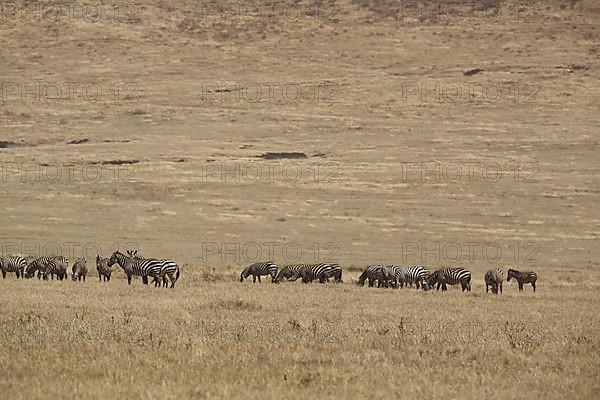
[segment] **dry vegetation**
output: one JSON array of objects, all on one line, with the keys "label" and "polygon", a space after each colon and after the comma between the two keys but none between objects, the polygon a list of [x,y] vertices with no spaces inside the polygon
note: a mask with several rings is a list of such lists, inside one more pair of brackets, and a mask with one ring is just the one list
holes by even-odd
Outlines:
[{"label": "dry vegetation", "polygon": [[[73,16],[59,19],[13,16],[5,6],[0,24],[0,227],[1,252],[40,255],[59,252],[74,257],[86,256],[92,271],[95,254],[135,246],[145,255],[175,258],[184,268],[174,291],[127,285],[120,270],[107,285],[88,277],[87,283],[0,280],[0,394],[9,399],[130,398],[134,399],[249,398],[585,398],[599,398],[600,349],[599,196],[600,9],[596,0],[481,1],[471,10],[464,0],[449,0],[451,17],[419,8],[419,2],[348,0],[320,2],[321,14],[310,1],[295,1],[301,17],[280,17],[283,3],[274,3],[279,16],[263,18],[244,10],[242,17],[224,20],[213,7],[220,1],[150,0],[115,15],[112,1],[96,1],[101,17],[81,18],[80,2],[16,2],[20,5],[75,5]],[[365,263],[420,263],[430,266],[457,264],[474,271],[473,293],[430,293],[359,288],[351,283]],[[342,285],[241,285],[235,278],[251,254],[241,248],[256,241],[265,257],[281,262],[337,260],[347,271]],[[484,296],[483,272],[498,265],[539,272],[539,293],[517,293],[516,283],[506,284],[504,296]],[[474,180],[402,174],[408,163],[502,167],[498,179],[482,179],[480,167]],[[223,180],[219,170],[238,166],[274,171],[276,176],[256,181],[237,172]],[[461,99],[408,92],[421,87],[463,88]],[[452,263],[439,246],[458,244],[463,253],[476,242],[476,253]],[[238,85],[263,84],[259,101],[237,100]],[[279,89],[269,98],[267,82],[302,89],[298,100],[288,101]],[[54,83],[77,90],[58,99],[39,94],[39,88]],[[489,242],[502,248],[502,258],[493,262],[480,251]],[[286,165],[303,173],[298,182],[281,174]],[[303,250],[299,261],[281,248],[291,243]],[[84,86],[102,90],[93,102],[81,93]],[[242,246],[228,255],[214,250],[224,244]],[[472,85],[492,88],[489,94],[467,92]],[[275,153],[296,153],[293,160],[271,159]],[[514,165],[529,167],[514,179]],[[267,243],[279,243],[271,258]],[[499,5],[501,16],[489,18]]]},{"label": "dry vegetation", "polygon": [[257,284],[233,282],[233,273],[223,275],[225,282],[207,282],[198,274],[186,275],[174,291],[142,287],[139,279],[129,288],[122,276],[104,285],[90,278],[87,283],[3,280],[0,301],[4,308],[0,333],[0,364],[5,372],[0,379],[5,399],[63,398],[130,398],[134,399],[231,398],[468,398],[557,398],[563,392],[574,398],[593,398],[598,395],[597,376],[599,361],[598,285],[571,286],[548,278],[535,296],[530,290],[518,295],[515,283],[506,287],[504,296],[483,295],[483,282],[476,282],[473,293],[466,295],[455,288],[443,294],[409,290],[362,288],[348,282],[339,285]]}]

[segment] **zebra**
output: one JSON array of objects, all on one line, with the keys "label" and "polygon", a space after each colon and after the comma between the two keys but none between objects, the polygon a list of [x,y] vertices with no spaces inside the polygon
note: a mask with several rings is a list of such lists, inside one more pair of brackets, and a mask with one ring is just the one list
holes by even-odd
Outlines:
[{"label": "zebra", "polygon": [[114,268],[107,265],[109,260],[108,258],[103,258],[99,255],[97,255],[96,260],[96,269],[98,273],[99,281],[102,281],[103,277],[105,281],[110,281],[110,278]]},{"label": "zebra", "polygon": [[54,275],[56,274],[58,280],[62,280],[67,278],[67,272],[69,260],[67,257],[61,256],[50,257],[50,261],[46,264],[46,268],[42,272],[42,276],[44,280],[48,280],[48,275],[50,275],[51,279],[54,279]]},{"label": "zebra", "polygon": [[447,284],[454,285],[460,283],[463,292],[471,290],[471,272],[463,268],[442,268],[444,269],[439,269],[431,273],[427,279],[427,283],[432,287],[437,282],[437,290],[439,290],[441,285],[443,291],[447,291]]},{"label": "zebra", "polygon": [[[174,286],[180,275],[180,270],[177,264],[174,260],[170,259],[162,259],[159,260],[161,264],[160,275],[160,279],[162,279],[162,286],[167,287],[170,280],[171,283],[170,288],[174,288]],[[138,260],[145,259],[142,256],[137,254],[138,250],[131,250],[127,252],[129,257]],[[153,283],[157,286],[160,285],[160,281],[159,282],[155,276]]]},{"label": "zebra", "polygon": [[343,283],[342,276],[342,267],[338,264],[336,263],[332,263],[328,265],[330,265],[330,269],[326,272],[326,278],[328,282],[329,278],[333,278],[335,283]]},{"label": "zebra", "polygon": [[384,270],[383,272],[384,266],[382,265],[369,265],[363,272],[359,277],[358,283],[360,286],[364,286],[364,282],[368,280],[368,287],[372,287],[377,279],[379,287],[384,280]]},{"label": "zebra", "polygon": [[400,271],[400,267],[393,265],[384,265],[382,271],[382,280],[378,283],[378,287],[382,286],[388,288],[386,287],[398,288],[398,284],[399,282],[398,277],[401,276]]},{"label": "zebra", "polygon": [[521,272],[513,269],[509,269],[507,275],[507,282],[509,282],[511,278],[514,278],[518,281],[519,291],[523,291],[523,283],[529,283],[532,285],[534,293],[536,290],[536,286],[537,274],[534,272]]},{"label": "zebra", "polygon": [[30,262],[25,271],[25,278],[34,278],[36,271],[39,280],[45,272],[47,267],[50,262],[52,257],[46,256],[42,256]]},{"label": "zebra", "polygon": [[504,276],[502,269],[496,268],[497,269],[488,270],[485,275],[484,278],[486,286],[486,294],[491,288],[492,294],[498,294],[498,288],[502,294],[502,287]]},{"label": "zebra", "polygon": [[303,264],[293,264],[289,265],[286,265],[281,268],[277,274],[275,278],[274,283],[280,283],[283,278],[289,281],[295,281],[302,276],[301,275],[303,269],[305,265]]},{"label": "zebra", "polygon": [[72,268],[72,280],[75,281],[80,281],[83,279],[84,283],[88,269],[87,271],[87,260],[84,258],[77,258],[74,262]]},{"label": "zebra", "polygon": [[256,283],[256,279],[258,278],[258,282],[261,283],[261,276],[271,275],[271,282],[274,283],[276,278],[277,274],[278,267],[275,261],[267,261],[265,262],[258,262],[250,265],[244,269],[241,273],[240,278],[240,282],[243,282],[245,278],[246,280],[251,274],[253,278],[253,283]]},{"label": "zebra", "polygon": [[342,271],[341,267],[337,264],[318,263],[316,264],[307,264],[303,265],[300,274],[303,283],[309,283],[316,279],[318,279],[320,283],[324,283],[328,281],[332,276],[335,282],[340,283],[342,280]]},{"label": "zebra", "polygon": [[140,276],[142,279],[143,284],[148,284],[148,276],[154,278],[155,286],[158,286],[160,282],[161,262],[155,259],[151,259],[133,258],[125,255],[117,250],[111,256],[107,264],[110,268],[115,264],[119,264],[127,276],[128,284],[131,285],[131,279],[133,275]]},{"label": "zebra", "polygon": [[0,257],[0,269],[5,280],[7,272],[14,272],[17,278],[24,277],[24,272],[27,265],[26,261],[23,257],[17,256],[12,257]]},{"label": "zebra", "polygon": [[415,284],[417,289],[423,288],[425,290],[429,289],[422,286],[426,279],[430,274],[430,273],[427,269],[421,266],[413,266],[411,267],[404,267],[396,269],[396,279],[400,287],[402,287]]}]

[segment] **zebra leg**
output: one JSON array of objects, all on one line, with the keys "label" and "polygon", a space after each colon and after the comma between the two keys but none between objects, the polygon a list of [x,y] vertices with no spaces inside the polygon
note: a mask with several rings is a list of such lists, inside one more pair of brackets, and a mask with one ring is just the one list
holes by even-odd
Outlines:
[{"label": "zebra leg", "polygon": [[533,290],[535,294],[536,289],[536,285],[535,282],[530,283],[532,284]]},{"label": "zebra leg", "polygon": [[442,283],[442,291],[447,291],[447,287],[446,283]]},{"label": "zebra leg", "polygon": [[258,282],[261,283],[261,276],[260,275],[256,276],[258,277]]},{"label": "zebra leg", "polygon": [[522,282],[518,282],[519,290],[519,291],[523,291],[523,284]]},{"label": "zebra leg", "polygon": [[132,275],[131,274],[127,274],[128,285],[132,285],[131,284]]}]

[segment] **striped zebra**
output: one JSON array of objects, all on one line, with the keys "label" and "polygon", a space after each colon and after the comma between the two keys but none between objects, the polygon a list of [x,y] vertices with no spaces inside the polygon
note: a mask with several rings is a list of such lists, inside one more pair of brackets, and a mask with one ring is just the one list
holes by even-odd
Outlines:
[{"label": "striped zebra", "polygon": [[359,277],[358,283],[360,286],[364,286],[364,282],[368,280],[368,286],[373,287],[375,281],[378,281],[378,286],[380,286],[384,280],[384,265],[369,265],[363,272]]},{"label": "striped zebra", "polygon": [[280,283],[284,279],[291,281],[295,281],[302,276],[301,275],[303,269],[305,265],[303,264],[293,264],[289,265],[284,265],[279,271],[275,278],[274,283]]},{"label": "striped zebra", "polygon": [[452,285],[461,284],[462,291],[471,291],[471,272],[463,268],[442,268],[444,269],[439,269],[431,273],[427,279],[427,283],[432,287],[437,283],[437,290],[439,290],[441,285],[443,291],[447,291],[447,284]]},{"label": "striped zebra", "polygon": [[[174,260],[170,259],[160,259],[159,261],[161,264],[160,274],[160,278],[162,281],[162,286],[167,287],[170,280],[170,288],[174,288],[175,283],[179,279],[180,275],[180,270],[177,264]],[[138,254],[138,250],[131,251],[126,251],[131,258],[140,260],[145,258]],[[160,285],[160,284],[155,277],[153,282],[156,286]]]},{"label": "striped zebra", "polygon": [[305,264],[302,268],[300,274],[303,283],[309,283],[316,279],[318,279],[320,283],[324,283],[329,281],[329,278],[334,278],[334,282],[340,283],[342,280],[342,271],[341,267],[337,264],[318,263],[316,264]]},{"label": "striped zebra", "polygon": [[502,287],[504,276],[502,269],[496,268],[497,269],[488,270],[485,275],[484,279],[486,286],[486,294],[490,289],[493,294],[498,294],[498,288],[501,294],[502,292]]},{"label": "striped zebra", "polygon": [[401,268],[396,265],[384,265],[382,272],[383,274],[382,279],[378,285],[378,288],[382,286],[387,288],[391,287],[392,288],[398,288],[399,282],[398,278],[402,275],[400,272]]},{"label": "striped zebra", "polygon": [[84,283],[88,269],[87,271],[87,260],[84,258],[77,258],[74,262],[72,268],[72,280],[75,281],[80,281],[83,279]]},{"label": "striped zebra", "polygon": [[17,278],[24,277],[25,268],[27,267],[27,262],[23,257],[17,256],[12,257],[0,257],[0,269],[5,280],[7,272],[14,272]]},{"label": "striped zebra", "polygon": [[254,263],[245,268],[241,273],[240,278],[240,282],[243,282],[245,278],[246,280],[251,274],[253,278],[253,283],[256,283],[256,279],[258,278],[258,282],[261,283],[261,276],[271,275],[271,282],[274,283],[277,275],[278,265],[273,261],[267,261],[265,262],[260,262]]},{"label": "striped zebra", "polygon": [[99,255],[97,255],[96,260],[96,269],[98,273],[99,281],[103,281],[101,280],[104,279],[104,281],[110,281],[110,278],[113,271],[114,267],[112,267],[108,266],[109,259],[107,258],[103,258]]},{"label": "striped zebra", "polygon": [[400,287],[402,287],[415,284],[417,289],[423,288],[424,290],[428,290],[428,288],[422,286],[426,279],[431,273],[427,269],[421,266],[413,266],[411,267],[402,267],[396,269],[396,279]]},{"label": "striped zebra", "polygon": [[537,275],[535,272],[521,272],[513,269],[509,269],[507,275],[507,282],[509,282],[511,278],[515,278],[517,280],[519,287],[519,291],[523,291],[523,284],[528,283],[532,285],[534,293],[536,291],[536,287]]},{"label": "striped zebra", "polygon": [[48,275],[50,275],[51,279],[54,279],[54,275],[56,275],[58,280],[62,280],[67,278],[67,274],[69,259],[63,256],[55,256],[50,258],[49,262],[47,263],[44,271],[42,271],[42,276],[44,280],[48,280]]},{"label": "striped zebra", "polygon": [[148,285],[148,276],[154,278],[155,286],[159,285],[161,278],[161,262],[155,259],[137,258],[129,257],[117,250],[111,256],[107,265],[111,268],[114,264],[118,264],[123,270],[127,276],[129,286],[131,283],[132,276],[141,276],[143,284]]},{"label": "striped zebra", "polygon": [[44,273],[50,262],[52,257],[47,256],[43,256],[36,259],[32,260],[26,268],[25,275],[26,278],[33,278],[37,272],[38,279],[41,278]]}]

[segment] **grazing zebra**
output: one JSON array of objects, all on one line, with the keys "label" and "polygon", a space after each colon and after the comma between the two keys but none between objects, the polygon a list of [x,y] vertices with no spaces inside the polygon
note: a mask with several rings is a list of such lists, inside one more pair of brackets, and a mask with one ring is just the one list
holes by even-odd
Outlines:
[{"label": "grazing zebra", "polygon": [[55,256],[50,258],[42,275],[44,280],[48,280],[48,275],[50,275],[51,279],[54,279],[54,275],[56,274],[58,280],[62,280],[67,278],[67,273],[68,265],[69,261],[67,257],[61,256]]},{"label": "grazing zebra", "polygon": [[80,281],[83,279],[84,283],[88,269],[87,271],[87,260],[83,258],[77,258],[74,262],[73,266],[72,267],[72,280],[75,281]]},{"label": "grazing zebra", "polygon": [[[170,288],[174,288],[174,286],[180,275],[180,270],[177,264],[174,260],[170,259],[160,259],[161,266],[160,273],[160,278],[162,279],[163,287],[167,287],[170,280],[171,283]],[[138,250],[133,251],[129,250],[131,251],[127,251],[128,254],[132,259],[141,260],[145,258],[137,254]],[[155,277],[153,282],[156,286],[160,284],[156,277]]]},{"label": "grazing zebra", "polygon": [[276,279],[278,266],[275,261],[268,261],[266,262],[259,262],[252,264],[244,269],[241,273],[240,278],[240,282],[243,282],[245,278],[246,280],[251,274],[253,278],[253,283],[256,283],[256,279],[258,278],[258,282],[261,283],[261,276],[271,275],[271,280],[272,284]]},{"label": "grazing zebra", "polygon": [[26,269],[25,274],[25,278],[33,278],[37,272],[38,279],[42,277],[48,266],[50,262],[52,257],[42,256],[30,262]]},{"label": "grazing zebra", "polygon": [[444,269],[439,269],[431,273],[427,279],[427,283],[432,287],[437,282],[437,290],[439,290],[441,285],[443,291],[447,291],[447,284],[452,285],[461,284],[462,291],[471,291],[471,272],[463,268],[442,268]]},{"label": "grazing zebra", "polygon": [[528,283],[532,285],[534,293],[536,290],[536,286],[537,274],[534,272],[521,272],[513,269],[509,269],[507,275],[507,282],[509,282],[511,278],[515,278],[517,280],[519,287],[519,291],[523,291],[523,284]]},{"label": "grazing zebra", "polygon": [[328,264],[330,265],[330,269],[325,273],[328,282],[329,278],[333,278],[335,283],[343,283],[342,276],[342,268],[339,264],[335,263],[331,263],[333,264]]},{"label": "grazing zebra", "polygon": [[281,268],[275,278],[274,283],[280,283],[283,278],[289,281],[295,281],[302,276],[301,275],[303,269],[305,265],[303,264],[294,264],[290,265],[286,265]]},{"label": "grazing zebra", "polygon": [[99,255],[97,255],[96,260],[96,268],[98,273],[99,281],[102,281],[103,277],[105,281],[110,281],[110,278],[113,271],[114,267],[112,267],[108,266],[109,259],[107,258],[103,258]]},{"label": "grazing zebra", "polygon": [[382,280],[378,283],[378,287],[382,286],[388,288],[386,287],[398,288],[399,281],[398,279],[401,275],[400,271],[400,267],[393,265],[387,265],[383,266],[382,273]]},{"label": "grazing zebra", "polygon": [[484,278],[486,286],[486,294],[490,289],[493,294],[498,294],[498,288],[501,294],[502,292],[502,286],[504,278],[503,271],[499,268],[495,268],[497,269],[488,270],[485,275]]},{"label": "grazing zebra", "polygon": [[328,281],[332,276],[335,282],[340,283],[342,280],[342,268],[337,264],[333,264],[319,263],[317,264],[305,264],[302,268],[300,274],[303,283],[309,283],[316,279],[318,279],[320,283],[324,283]]},{"label": "grazing zebra", "polygon": [[379,287],[384,280],[384,270],[383,272],[384,266],[382,265],[369,265],[363,272],[359,277],[358,283],[360,286],[364,286],[365,281],[368,280],[368,286],[371,288],[377,279]]},{"label": "grazing zebra", "polygon": [[426,279],[430,274],[430,273],[427,269],[421,266],[413,266],[411,267],[404,267],[396,269],[396,279],[400,287],[402,287],[415,284],[417,289],[423,288],[425,290],[429,289],[422,286]]},{"label": "grazing zebra", "polygon": [[27,268],[27,263],[24,258],[19,256],[13,257],[0,257],[0,269],[2,273],[3,278],[6,278],[6,272],[14,272],[17,278],[24,277],[24,273],[26,266]]},{"label": "grazing zebra", "polygon": [[160,276],[162,263],[160,261],[155,259],[133,258],[125,255],[119,251],[115,251],[110,258],[107,265],[111,268],[114,264],[118,264],[124,271],[127,276],[128,284],[131,285],[131,279],[133,275],[142,277],[142,283],[148,285],[148,276],[154,278],[155,286],[159,286],[161,275]]}]

